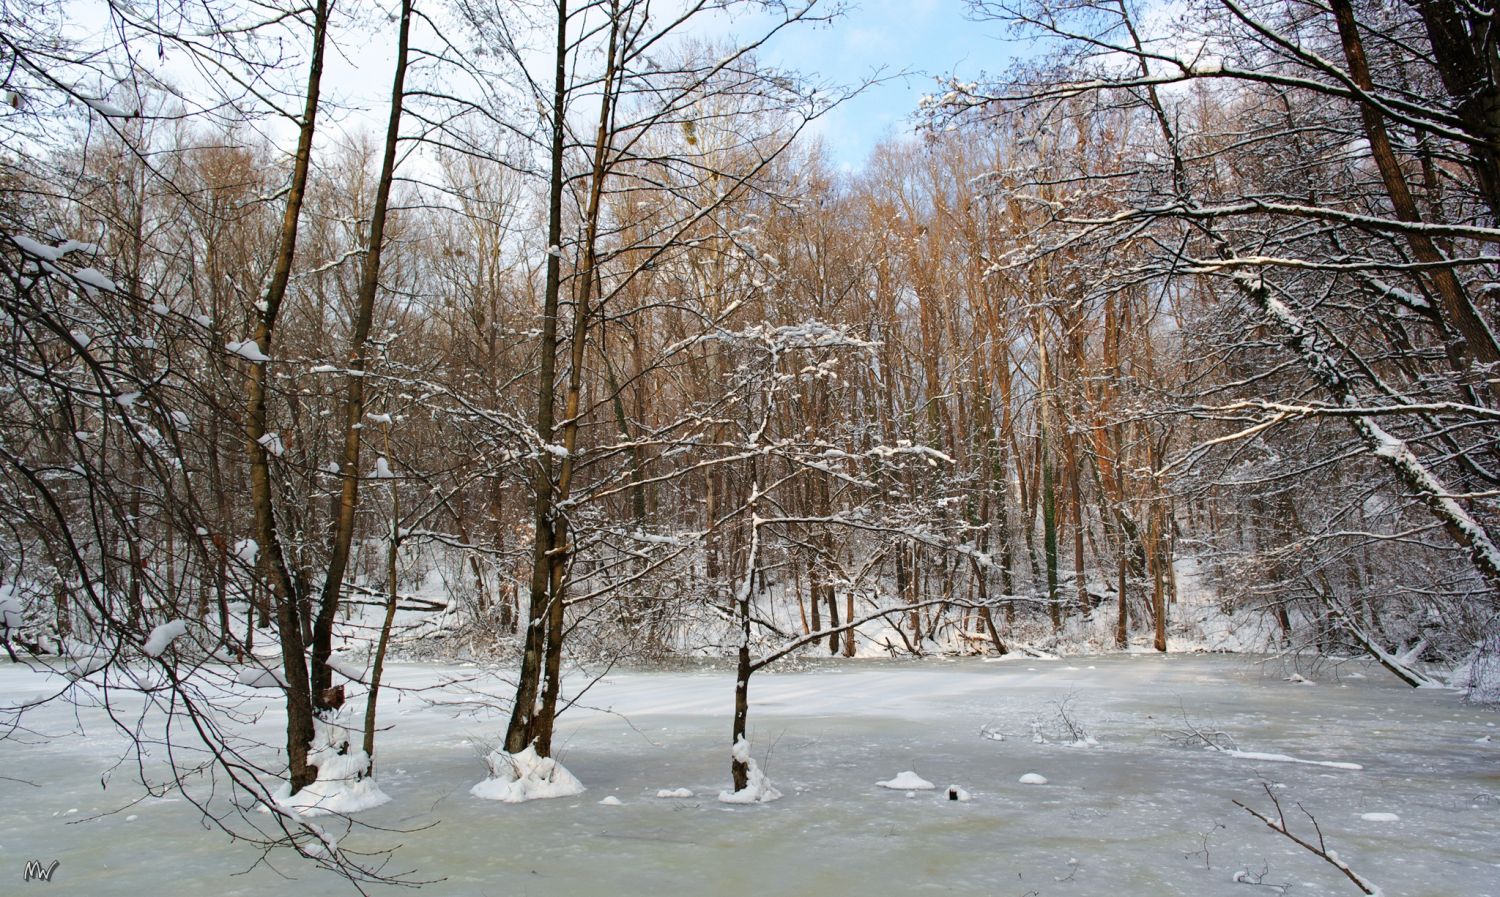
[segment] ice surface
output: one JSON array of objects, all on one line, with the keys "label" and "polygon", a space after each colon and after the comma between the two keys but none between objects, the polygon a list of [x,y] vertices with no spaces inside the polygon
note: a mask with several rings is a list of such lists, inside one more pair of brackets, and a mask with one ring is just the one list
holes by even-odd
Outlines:
[{"label": "ice surface", "polygon": [[[392,869],[415,869],[435,894],[657,895],[682,892],[687,869],[694,889],[726,897],[858,897],[926,891],[1018,897],[1032,890],[1048,897],[1245,897],[1273,891],[1230,881],[1237,870],[1292,886],[1289,897],[1337,897],[1359,893],[1338,871],[1277,835],[1230,803],[1236,799],[1270,812],[1262,783],[1273,783],[1295,831],[1309,810],[1342,860],[1390,894],[1499,897],[1500,742],[1477,743],[1497,720],[1494,712],[1462,703],[1459,694],[1412,690],[1367,665],[1320,668],[1317,688],[1289,687],[1286,668],[1238,656],[1092,657],[1083,670],[1030,661],[824,661],[756,673],[749,696],[754,757],[786,796],[752,808],[712,800],[728,779],[734,672],[712,664],[665,672],[610,670],[559,723],[555,743],[568,767],[625,805],[605,811],[592,800],[535,801],[517,808],[468,797],[483,768],[471,744],[505,725],[499,710],[473,714],[475,693],[503,706],[513,669],[393,663],[381,703],[377,772],[390,803],[360,812],[352,832],[337,816],[317,820],[349,851],[396,847]],[[62,860],[54,893],[310,897],[356,892],[303,861],[273,853],[274,869],[258,864],[260,850],[202,827],[199,812],[176,790],[144,799],[119,761],[125,738],[102,710],[49,705],[26,717],[28,730],[0,743],[3,861]],[[279,693],[234,686],[238,721],[228,731],[265,742],[260,760],[273,767],[285,741]],[[1161,735],[1182,728],[1184,712],[1198,729],[1228,732],[1239,744],[1308,759],[1359,762],[1361,770],[1232,758],[1167,742]],[[1070,695],[1069,711],[1102,742],[1091,750],[980,736],[983,727],[1020,736]],[[942,793],[906,800],[871,783],[915,764],[928,778],[962,783],[975,799],[956,803]],[[0,703],[12,704],[54,691],[67,680],[0,663]],[[653,800],[662,783],[690,789],[699,799]],[[1039,788],[1017,783],[1026,771],[1043,771],[1055,784]],[[201,776],[186,783],[196,798],[209,798],[210,782]],[[1398,824],[1366,822],[1362,814],[1395,811]],[[412,891],[371,885],[371,894],[393,897]],[[589,681],[581,675],[564,680],[573,695]],[[234,817],[225,796],[211,805]]]}]

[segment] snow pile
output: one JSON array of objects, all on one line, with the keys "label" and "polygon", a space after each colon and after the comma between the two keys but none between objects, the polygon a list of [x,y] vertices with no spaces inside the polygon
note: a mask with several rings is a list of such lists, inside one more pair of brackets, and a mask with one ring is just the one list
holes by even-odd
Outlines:
[{"label": "snow pile", "polygon": [[913,790],[931,790],[935,788],[934,783],[926,780],[913,771],[908,770],[900,773],[892,779],[876,782],[878,786],[894,790],[908,791]]},{"label": "snow pile", "polygon": [[1361,820],[1369,822],[1397,822],[1400,818],[1398,814],[1386,812],[1369,812],[1361,815]]},{"label": "snow pile", "polygon": [[1027,773],[1020,777],[1019,783],[1027,785],[1044,785],[1048,784],[1048,779],[1041,775],[1036,773]]},{"label": "snow pile", "polygon": [[623,802],[613,795],[609,795],[597,802],[599,805],[616,807],[623,806]]},{"label": "snow pile", "polygon": [[656,798],[673,799],[693,798],[693,792],[689,789],[684,787],[675,789],[664,789],[657,791]]},{"label": "snow pile", "polygon": [[21,628],[23,621],[23,607],[21,602],[10,585],[0,586],[0,628],[13,629]]},{"label": "snow pile", "polygon": [[745,788],[733,792],[721,791],[717,797],[720,802],[732,804],[749,804],[770,802],[781,798],[782,794],[772,786],[751,756],[748,743],[742,735],[732,746],[732,757],[734,761],[744,764],[747,768],[747,783]]},{"label": "snow pile", "polygon": [[948,794],[950,800],[961,802],[969,802],[972,798],[972,794],[960,786],[954,785],[949,785]]},{"label": "snow pile", "polygon": [[154,658],[159,657],[164,653],[173,640],[187,633],[187,623],[182,620],[173,620],[154,628],[143,647],[144,652],[149,656]]},{"label": "snow pile", "polygon": [[290,783],[285,783],[272,797],[281,806],[305,816],[332,814],[346,815],[380,806],[391,800],[369,774],[370,760],[367,754],[353,745],[357,730],[339,723],[344,713],[329,721],[317,720],[308,762],[318,768],[317,780],[295,794],[290,794]]},{"label": "snow pile", "polygon": [[581,782],[553,758],[539,756],[532,745],[515,754],[496,749],[485,758],[491,776],[469,789],[472,795],[479,798],[514,803],[532,800],[575,796],[586,790]]}]

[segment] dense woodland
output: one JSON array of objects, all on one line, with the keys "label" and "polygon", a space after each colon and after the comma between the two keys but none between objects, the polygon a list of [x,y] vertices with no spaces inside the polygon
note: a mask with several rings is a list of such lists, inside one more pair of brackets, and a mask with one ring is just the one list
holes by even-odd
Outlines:
[{"label": "dense woodland", "polygon": [[[764,41],[838,11],[792,3],[753,4],[761,32],[707,40],[694,23],[723,4],[634,0],[401,0],[400,5],[103,3],[104,43],[78,42],[65,5],[25,0],[5,5],[0,33],[0,321],[0,564],[9,650],[97,676],[156,666],[174,687],[188,668],[266,658],[286,695],[291,790],[313,781],[313,725],[338,705],[335,650],[355,630],[374,659],[373,685],[387,650],[500,658],[519,667],[504,750],[547,752],[569,664],[707,654],[738,658],[735,738],[743,737],[751,672],[790,654],[854,654],[873,640],[898,653],[1170,649],[1170,625],[1188,583],[1270,650],[1373,654],[1408,682],[1498,653],[1499,300],[1500,58],[1488,0],[1192,0],[1169,11],[1120,2],[972,3],[976,27],[1028,37],[1029,56],[977,83],[945,82],[859,170],[840,170],[811,137],[812,125],[859,88],[760,63]],[[360,128],[324,93],[323,61],[374,31],[399,32],[395,69],[361,73],[390,97]]]}]

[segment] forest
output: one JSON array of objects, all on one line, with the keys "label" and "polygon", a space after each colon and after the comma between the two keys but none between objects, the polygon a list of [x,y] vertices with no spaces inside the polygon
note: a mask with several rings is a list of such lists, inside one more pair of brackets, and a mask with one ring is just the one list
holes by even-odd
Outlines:
[{"label": "forest", "polygon": [[[1405,686],[1454,686],[1476,702],[1500,700],[1500,262],[1500,41],[1490,0],[968,0],[972,23],[1025,47],[975,82],[945,77],[860,167],[836,164],[816,135],[828,114],[888,74],[851,84],[762,61],[782,32],[857,20],[861,12],[811,0],[90,1],[11,0],[0,14],[0,633],[11,661],[65,674],[49,701],[143,701],[158,715],[125,713],[135,747],[195,744],[166,779],[202,774],[271,814],[207,818],[360,878],[375,874],[297,810],[299,796],[359,798],[373,781],[385,665],[410,659],[501,664],[509,693],[490,704],[489,792],[503,801],[568,792],[553,740],[579,671],[714,658],[734,667],[728,798],[757,803],[774,792],[749,750],[755,672],[817,657],[1050,657],[1202,647],[1205,626],[1233,632],[1233,649],[1292,658],[1366,658]],[[358,69],[379,105],[358,110],[324,76],[377,34],[393,48]],[[232,736],[233,687],[274,694],[285,732]],[[3,708],[7,732],[25,732],[26,701]]]}]

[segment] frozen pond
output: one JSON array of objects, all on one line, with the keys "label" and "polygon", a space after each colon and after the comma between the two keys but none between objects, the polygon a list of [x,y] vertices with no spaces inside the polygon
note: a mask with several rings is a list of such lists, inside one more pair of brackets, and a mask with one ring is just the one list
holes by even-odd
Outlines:
[{"label": "frozen pond", "polygon": [[[1313,832],[1297,803],[1315,816],[1330,847],[1388,895],[1500,897],[1500,716],[1444,692],[1416,692],[1365,666],[1324,667],[1312,683],[1286,681],[1283,666],[1230,656],[1114,656],[1062,660],[834,662],[757,675],[751,685],[752,752],[785,797],[768,805],[730,808],[715,799],[727,784],[732,674],[724,669],[609,673],[559,722],[558,756],[590,788],[582,797],[510,805],[474,799],[468,789],[484,777],[480,743],[493,743],[505,721],[498,711],[459,713],[465,689],[440,683],[486,672],[472,667],[396,664],[392,680],[410,690],[384,708],[377,774],[392,803],[366,813],[342,843],[353,850],[398,846],[390,869],[434,882],[421,893],[465,895],[873,895],[926,892],[983,895],[1147,895],[1358,894],[1348,879],[1233,806],[1234,799],[1271,812],[1263,782],[1281,797],[1294,831]],[[130,766],[118,767],[120,737],[99,711],[48,708],[1,744],[0,875],[18,889],[26,860],[61,861],[53,882],[24,884],[39,894],[294,895],[355,892],[288,854],[256,867],[260,853],[204,827],[191,804],[171,796],[134,803]],[[1230,735],[1241,755],[1173,744],[1162,735],[1184,728],[1184,712],[1194,726]],[[44,689],[42,677],[8,665],[0,669],[0,692],[7,704]],[[909,769],[938,787],[909,793],[875,785]],[[268,696],[255,732],[274,744],[282,721]],[[1094,743],[1073,744],[1059,707]],[[973,794],[966,803],[946,799],[950,783]],[[658,790],[681,788],[692,798],[659,799]],[[81,725],[87,736],[43,737]],[[483,688],[505,695],[505,684],[490,677]],[[1021,784],[1027,773],[1041,774],[1047,785]],[[1319,763],[1267,760],[1267,753]],[[374,885],[373,894],[410,893]]]}]

